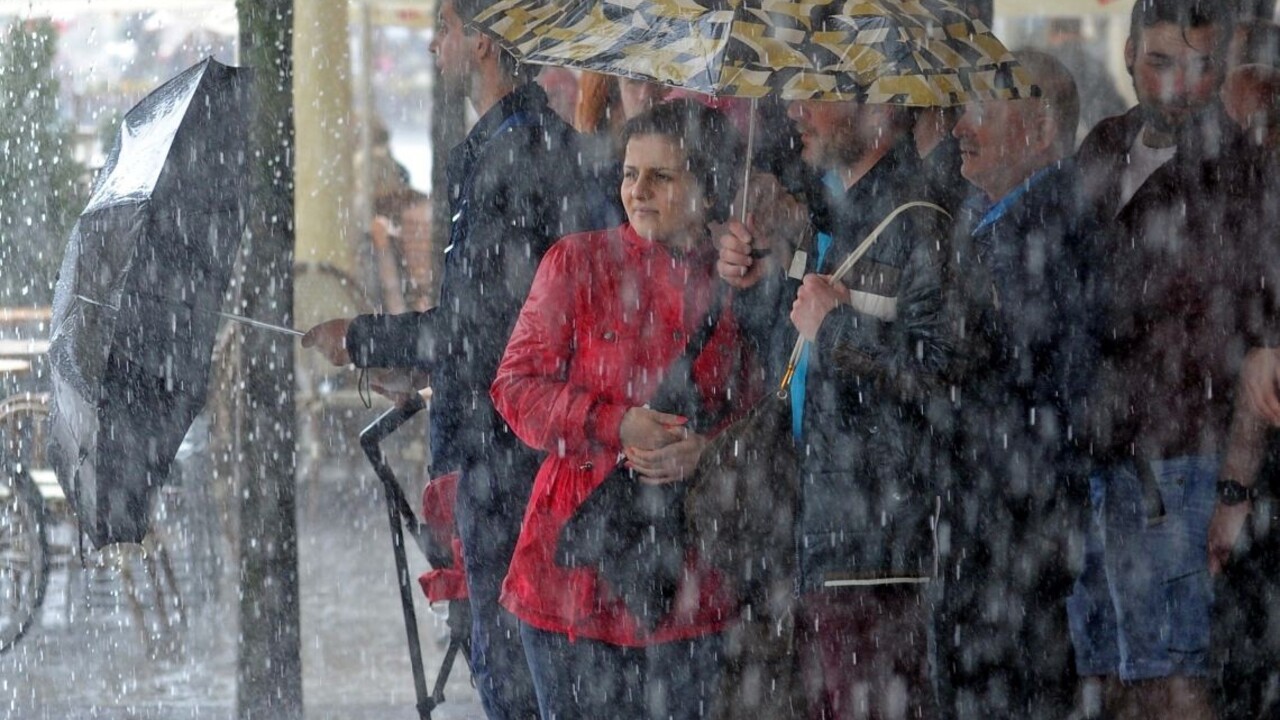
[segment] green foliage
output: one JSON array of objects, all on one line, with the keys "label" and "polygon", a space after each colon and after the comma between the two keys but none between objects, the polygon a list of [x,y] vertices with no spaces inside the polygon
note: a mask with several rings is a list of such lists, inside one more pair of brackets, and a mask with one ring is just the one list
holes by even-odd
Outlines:
[{"label": "green foliage", "polygon": [[81,180],[85,169],[75,161],[73,153],[74,133],[59,113],[59,83],[53,72],[58,33],[49,21],[16,21],[0,31],[3,41],[0,45],[0,305],[39,305],[51,303],[54,281],[68,235],[86,199]]}]

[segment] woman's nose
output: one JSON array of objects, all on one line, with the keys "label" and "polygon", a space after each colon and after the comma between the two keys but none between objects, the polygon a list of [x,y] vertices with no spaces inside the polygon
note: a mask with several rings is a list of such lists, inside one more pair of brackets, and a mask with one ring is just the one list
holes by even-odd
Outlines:
[{"label": "woman's nose", "polygon": [[632,185],[631,190],[632,196],[636,198],[643,198],[648,196],[651,188],[648,178],[643,174],[638,176]]}]

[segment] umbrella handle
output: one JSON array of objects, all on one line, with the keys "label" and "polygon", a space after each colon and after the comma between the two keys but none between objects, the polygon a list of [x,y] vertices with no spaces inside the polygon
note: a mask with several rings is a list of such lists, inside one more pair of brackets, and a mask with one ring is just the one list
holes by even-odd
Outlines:
[{"label": "umbrella handle", "polygon": [[386,411],[360,432],[360,443],[364,453],[372,459],[371,450],[376,451],[381,442],[419,412],[427,407],[427,399],[430,395],[430,391],[425,389],[411,395],[390,409]]},{"label": "umbrella handle", "polygon": [[398,510],[415,542],[428,558],[436,557],[432,543],[398,484],[393,471],[379,447],[383,441],[416,415],[428,406],[428,400],[432,391],[428,388],[412,394],[379,416],[359,434],[362,449],[384,486],[389,502]]},{"label": "umbrella handle", "polygon": [[[380,442],[426,407],[429,391],[423,391],[412,395],[381,415],[360,433],[360,443],[383,484],[405,629],[417,702],[416,707],[420,720],[429,720],[432,711],[443,698],[428,693],[406,556],[401,520],[409,510],[408,518],[414,518],[391,470],[380,449]],[[411,530],[415,535],[420,531],[415,520],[411,523]]]}]

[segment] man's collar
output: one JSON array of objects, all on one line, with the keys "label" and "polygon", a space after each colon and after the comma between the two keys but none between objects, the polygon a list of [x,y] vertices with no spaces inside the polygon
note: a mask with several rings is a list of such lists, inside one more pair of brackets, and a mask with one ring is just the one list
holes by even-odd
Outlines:
[{"label": "man's collar", "polygon": [[[1230,150],[1239,144],[1242,133],[1227,114],[1220,100],[1214,99],[1190,117],[1174,131],[1176,154],[1179,162],[1198,161],[1208,157],[1214,157],[1224,150]],[[1143,106],[1136,106],[1126,113],[1122,127],[1121,144],[1117,151],[1122,154],[1132,148],[1135,142],[1141,142],[1149,120]]]},{"label": "man's collar", "polygon": [[529,81],[515,88],[500,100],[482,116],[468,134],[463,144],[472,148],[477,148],[485,143],[507,118],[519,112],[543,113],[549,111],[548,101],[544,90],[535,82]]},{"label": "man's collar", "polygon": [[[1041,168],[1019,183],[1003,197],[997,201],[987,205],[985,212],[979,210],[975,217],[980,213],[980,220],[973,230],[972,235],[976,236],[991,227],[1013,207],[1033,187],[1054,171],[1062,167],[1064,160],[1059,160]],[[966,207],[980,207],[971,197],[970,202],[966,202]],[[984,195],[977,195],[976,197],[986,200]]]},{"label": "man's collar", "polygon": [[911,133],[905,132],[894,144],[862,177],[845,191],[846,197],[855,196],[861,192],[873,191],[887,177],[899,172],[909,172],[912,167],[918,168],[922,165]]}]

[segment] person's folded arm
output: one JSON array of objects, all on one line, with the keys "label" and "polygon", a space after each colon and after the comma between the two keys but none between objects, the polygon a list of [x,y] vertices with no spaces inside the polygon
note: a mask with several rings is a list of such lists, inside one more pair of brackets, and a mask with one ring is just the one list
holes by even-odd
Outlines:
[{"label": "person's folded arm", "polygon": [[618,429],[629,406],[608,402],[589,389],[570,383],[569,376],[574,357],[573,337],[578,283],[590,283],[590,273],[581,257],[583,246],[563,241],[549,251],[538,271],[528,298],[519,315],[490,390],[496,408],[517,435],[530,447],[562,455],[577,452],[592,446],[619,448]]}]

